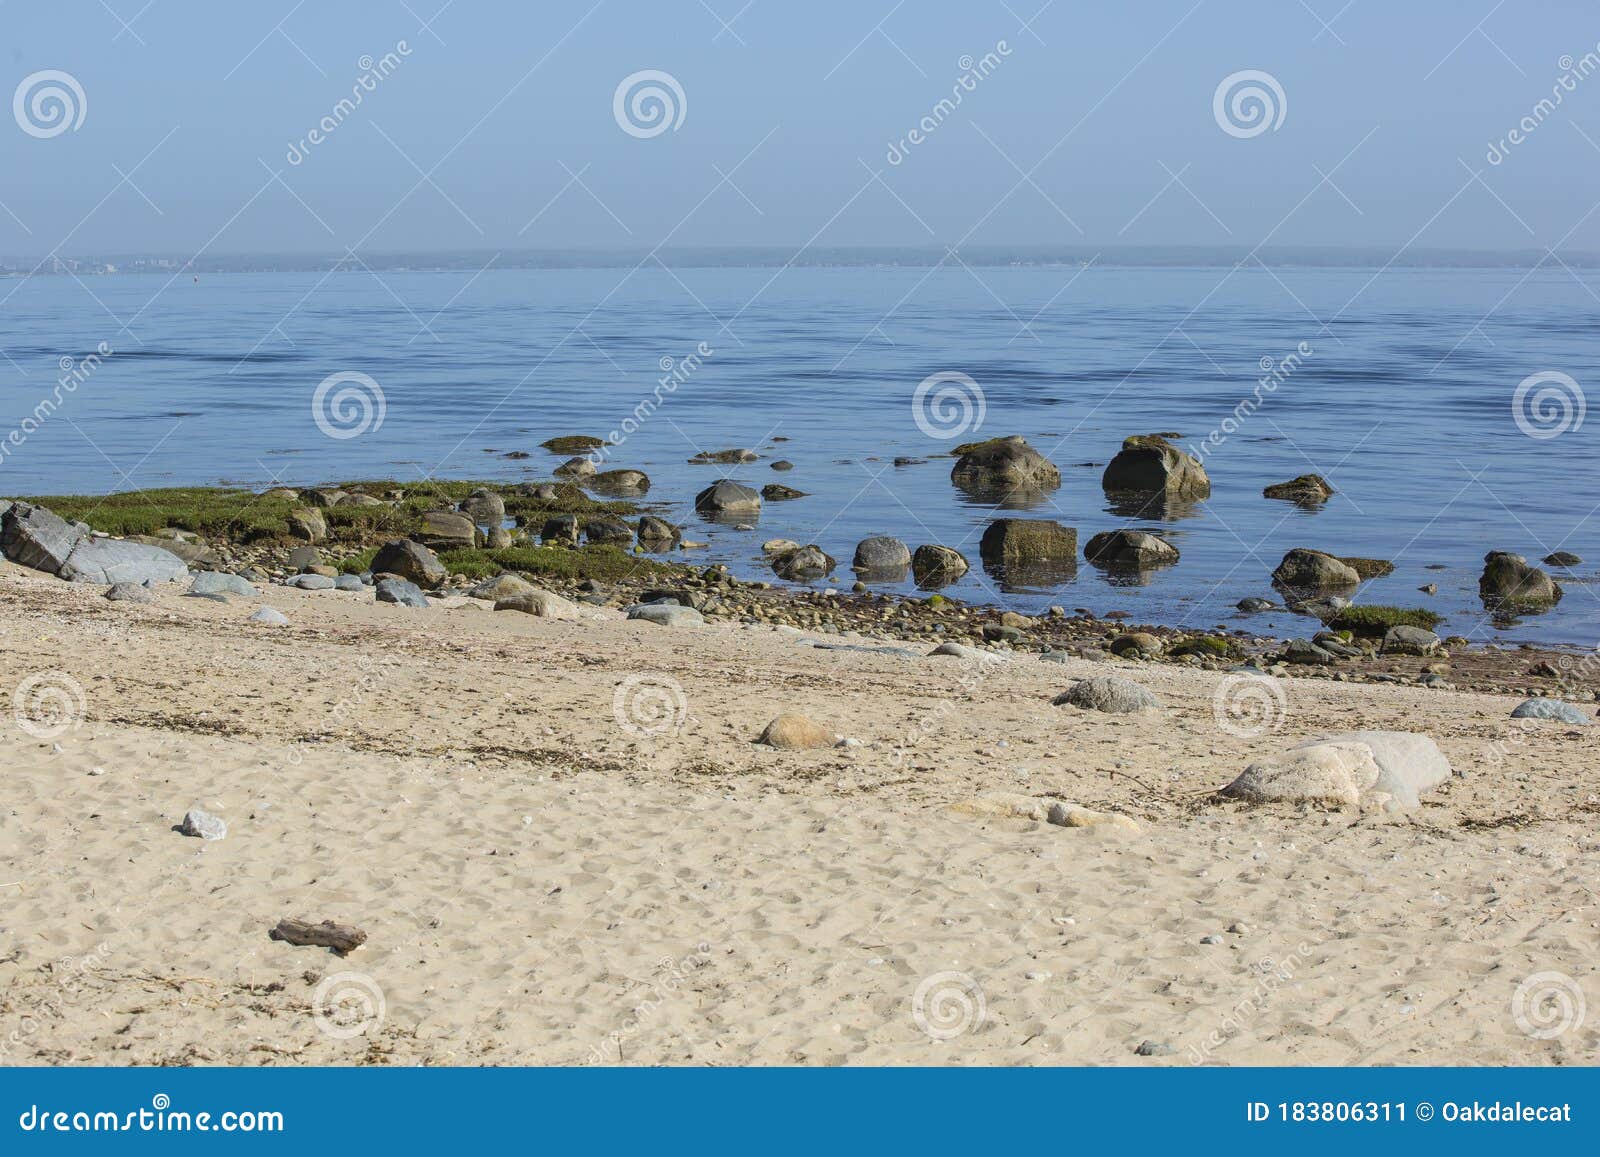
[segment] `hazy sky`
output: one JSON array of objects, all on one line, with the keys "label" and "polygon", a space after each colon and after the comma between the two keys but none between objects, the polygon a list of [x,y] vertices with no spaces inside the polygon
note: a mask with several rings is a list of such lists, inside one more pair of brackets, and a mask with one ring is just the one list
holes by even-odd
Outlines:
[{"label": "hazy sky", "polygon": [[[1600,12],[1592,2],[1305,0],[1110,3],[709,0],[505,3],[433,0],[228,4],[195,0],[0,0],[1,96],[43,70],[66,72],[83,90],[83,123],[52,136],[59,123],[0,117],[0,254],[305,251],[675,245],[1242,244],[1393,246],[1600,249],[1600,74],[1569,81],[1558,106],[1535,109],[1600,41]],[[613,114],[618,82],[642,69],[667,72],[683,90],[682,122],[658,135],[631,136]],[[1282,91],[1281,124],[1221,127],[1213,108],[1219,82],[1243,69],[1268,73]],[[336,113],[371,57],[398,61],[352,111]],[[964,60],[995,59],[953,110],[934,111],[958,86]],[[886,154],[927,116],[938,125],[892,165]],[[1492,165],[1485,154],[1528,117],[1536,127]],[[341,122],[318,144],[300,144],[324,116]]]}]

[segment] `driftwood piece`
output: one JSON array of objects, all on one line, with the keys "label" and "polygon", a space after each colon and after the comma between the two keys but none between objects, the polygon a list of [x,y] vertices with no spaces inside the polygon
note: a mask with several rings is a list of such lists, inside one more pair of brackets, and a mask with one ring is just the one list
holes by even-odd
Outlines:
[{"label": "driftwood piece", "polygon": [[285,917],[270,933],[271,939],[284,941],[296,945],[310,945],[329,948],[342,956],[363,944],[367,939],[367,932],[354,926],[325,921],[318,924]]}]

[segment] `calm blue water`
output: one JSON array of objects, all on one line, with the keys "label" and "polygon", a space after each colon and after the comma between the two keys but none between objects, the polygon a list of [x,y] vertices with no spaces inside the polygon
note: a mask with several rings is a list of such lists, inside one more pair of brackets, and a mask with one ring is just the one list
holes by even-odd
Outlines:
[{"label": "calm blue water", "polygon": [[[614,431],[663,374],[659,364],[708,344],[713,353],[615,453],[613,465],[643,468],[689,534],[745,575],[764,574],[758,543],[775,535],[821,544],[847,568],[855,541],[872,533],[958,546],[976,562],[977,538],[994,512],[951,486],[948,458],[896,469],[893,457],[938,455],[952,445],[918,429],[911,398],[926,375],[960,370],[980,385],[987,406],[983,426],[961,438],[1021,433],[1062,468],[1064,485],[1030,511],[1090,533],[1127,524],[1100,493],[1100,469],[1126,434],[1176,430],[1195,443],[1223,423],[1272,361],[1307,343],[1313,352],[1208,459],[1212,499],[1160,526],[1184,557],[1142,586],[1126,586],[1086,565],[1057,589],[1006,592],[978,570],[948,593],[1035,610],[1054,602],[1171,623],[1306,627],[1287,614],[1238,619],[1231,606],[1245,594],[1271,595],[1266,575],[1294,545],[1396,560],[1396,574],[1364,587],[1363,600],[1428,605],[1451,616],[1445,630],[1474,637],[1593,644],[1600,640],[1600,587],[1572,581],[1558,609],[1507,628],[1488,623],[1475,594],[1483,552],[1511,548],[1535,560],[1558,548],[1585,556],[1577,577],[1600,576],[1600,516],[1595,516],[1600,414],[1554,439],[1529,438],[1513,420],[1513,390],[1530,374],[1553,369],[1600,390],[1600,277],[1591,272],[1491,270],[992,268],[666,269],[446,273],[208,275],[200,282],[137,276],[0,281],[0,369],[7,429],[18,425],[59,376],[58,362],[108,342],[116,353],[0,463],[0,492],[78,492],[207,483],[304,484],[360,477],[545,479],[557,460],[536,446],[551,435]],[[766,507],[754,534],[701,522],[687,501],[721,469],[685,464],[695,449],[758,448],[768,459],[731,472],[753,486],[779,480],[812,496]],[[387,407],[381,428],[344,441],[326,437],[312,418],[312,391],[328,374],[358,370],[380,383]],[[1316,513],[1262,498],[1261,486],[1317,469],[1341,492]],[[797,467],[779,475],[766,462],[781,455]]]}]

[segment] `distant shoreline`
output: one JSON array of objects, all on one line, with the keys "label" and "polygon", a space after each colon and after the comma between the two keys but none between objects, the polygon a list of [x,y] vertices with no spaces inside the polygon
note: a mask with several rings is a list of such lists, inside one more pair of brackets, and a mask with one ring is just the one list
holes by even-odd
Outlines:
[{"label": "distant shoreline", "polygon": [[[0,279],[49,275],[79,275],[373,272],[442,272],[523,269],[555,270],[625,268],[658,259],[678,268],[932,268],[943,264],[1001,268],[1096,267],[1126,269],[1217,268],[1259,262],[1281,268],[1374,269],[1533,269],[1552,259],[1549,254],[1530,250],[1493,251],[1420,249],[1286,247],[1256,251],[1244,247],[1018,246],[978,246],[955,251],[941,248],[787,247],[637,249],[507,250],[384,252],[214,255],[192,259],[184,254],[139,252],[40,256],[0,255]],[[1568,267],[1600,269],[1600,252],[1572,252],[1560,256]]]}]

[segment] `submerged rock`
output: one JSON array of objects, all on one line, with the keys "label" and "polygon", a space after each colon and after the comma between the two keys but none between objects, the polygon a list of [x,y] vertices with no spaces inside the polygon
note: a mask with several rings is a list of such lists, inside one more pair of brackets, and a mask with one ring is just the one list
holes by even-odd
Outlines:
[{"label": "submerged rock", "polygon": [[1562,599],[1562,588],[1544,572],[1528,564],[1525,557],[1508,552],[1492,551],[1485,556],[1485,566],[1479,581],[1480,596],[1487,607],[1511,610],[1534,611],[1547,609]]},{"label": "submerged rock", "polygon": [[1044,563],[1075,565],[1077,553],[1077,532],[1052,520],[1040,519],[997,519],[988,526],[980,542],[980,555],[985,562],[1001,566],[1025,566]]},{"label": "submerged rock", "polygon": [[1264,488],[1263,493],[1267,498],[1293,501],[1304,506],[1318,505],[1327,501],[1336,491],[1321,474],[1312,473],[1299,476],[1286,482],[1270,485]]},{"label": "submerged rock", "polygon": [[761,496],[753,489],[728,479],[722,479],[696,494],[695,508],[703,514],[731,516],[759,514],[762,506]]},{"label": "submerged rock", "polygon": [[793,581],[804,581],[822,578],[833,571],[837,561],[815,544],[777,554],[772,561],[772,570],[780,577]]},{"label": "submerged rock", "polygon": [[951,481],[963,489],[979,491],[1047,491],[1059,487],[1061,481],[1059,469],[1018,435],[964,445],[957,448],[958,458],[951,471]]},{"label": "submerged rock", "polygon": [[958,580],[967,573],[969,566],[966,559],[955,549],[940,545],[925,544],[918,547],[912,557],[911,567],[914,579],[918,586],[924,589],[936,588],[948,585]]},{"label": "submerged rock", "polygon": [[1178,561],[1180,552],[1167,540],[1151,533],[1125,529],[1098,533],[1090,538],[1084,549],[1085,559],[1099,567],[1140,569],[1169,565]]},{"label": "submerged rock", "polygon": [[1348,590],[1359,586],[1361,577],[1357,571],[1342,560],[1325,552],[1304,548],[1295,548],[1286,553],[1271,577],[1276,586],[1298,592],[1321,592],[1331,590]]}]

